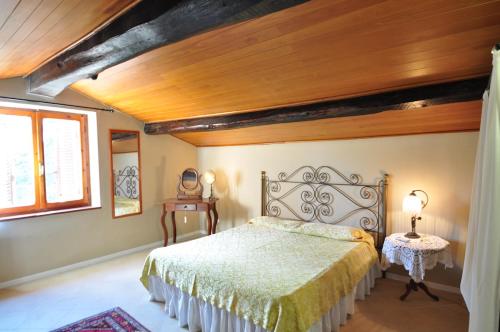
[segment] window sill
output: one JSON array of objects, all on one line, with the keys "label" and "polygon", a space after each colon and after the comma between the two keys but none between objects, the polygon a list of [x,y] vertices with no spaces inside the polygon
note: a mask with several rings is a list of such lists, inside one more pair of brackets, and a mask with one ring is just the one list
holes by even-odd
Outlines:
[{"label": "window sill", "polygon": [[72,208],[57,210],[41,212],[22,214],[0,217],[0,222],[9,221],[20,219],[30,218],[37,217],[59,214],[82,211],[99,209],[102,207],[100,206],[86,206],[84,207]]}]

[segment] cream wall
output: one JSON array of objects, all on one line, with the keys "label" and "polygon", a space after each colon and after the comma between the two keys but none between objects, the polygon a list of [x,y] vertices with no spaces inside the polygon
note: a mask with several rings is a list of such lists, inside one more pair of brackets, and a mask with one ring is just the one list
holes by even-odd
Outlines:
[{"label": "cream wall", "polygon": [[[143,133],[143,124],[130,117],[117,112],[111,113],[101,111],[97,113],[101,194],[102,208],[94,210],[0,222],[0,282],[6,281],[131,248],[161,240],[163,236],[159,222],[160,214],[160,202],[165,197],[175,195],[178,174],[186,167],[197,167],[197,152],[195,147],[170,136],[148,136]],[[112,220],[111,211],[109,149],[109,128],[140,130],[141,147],[143,204],[143,215]],[[33,96],[25,96],[24,80],[19,79],[0,80],[0,96],[20,97],[33,99]],[[68,89],[54,101],[85,106],[102,107],[97,104]],[[192,218],[188,224],[178,222],[178,235],[199,230],[197,219]]]},{"label": "cream wall", "polygon": [[[389,232],[408,232],[410,221],[401,214],[401,199],[413,189],[423,189],[431,196],[422,221],[418,223],[417,231],[436,234],[450,241],[456,268],[445,270],[441,267],[429,272],[427,280],[455,286],[459,285],[464,256],[468,214],[476,146],[478,137],[477,133],[450,133],[380,138],[263,145],[205,148],[198,148],[198,165],[201,170],[213,169],[216,173],[215,193],[220,199],[219,209],[221,221],[218,229],[222,230],[244,223],[247,219],[260,214],[260,173],[263,169],[271,176],[276,176],[280,170],[291,171],[303,165],[319,166],[330,165],[346,173],[358,173],[367,181],[374,181],[384,172],[390,174],[388,201],[389,212],[388,221]],[[392,269],[397,273],[401,273],[401,269]]]},{"label": "cream wall", "polygon": [[[175,195],[178,174],[186,167],[198,167],[201,172],[211,168],[216,171],[215,193],[221,199],[218,206],[221,220],[217,230],[226,229],[243,223],[260,213],[260,171],[265,169],[271,177],[282,170],[290,171],[302,165],[331,165],[346,173],[353,172],[361,174],[366,181],[375,180],[384,172],[390,173],[388,231],[408,231],[409,221],[400,213],[402,197],[412,189],[418,188],[426,190],[430,196],[430,203],[425,210],[424,220],[418,223],[417,231],[437,234],[451,241],[456,268],[449,270],[438,268],[428,273],[428,280],[458,286],[464,257],[469,202],[477,137],[477,133],[455,133],[352,140],[242,146],[197,149],[193,146],[167,135],[152,136],[144,135],[142,123],[120,113],[97,112],[102,209],[0,222],[0,282],[67,265],[160,240],[162,236],[159,223],[160,209],[159,202],[165,197]],[[111,217],[110,196],[110,174],[108,132],[109,128],[141,130],[143,215],[113,220]],[[25,82],[21,79],[0,80],[0,95],[33,99],[25,94]],[[68,89],[55,102],[97,107],[102,106]],[[178,234],[196,231],[200,228],[194,214],[187,224],[178,222]],[[205,186],[205,195],[209,195],[209,187]],[[394,270],[402,274],[401,268]]]}]

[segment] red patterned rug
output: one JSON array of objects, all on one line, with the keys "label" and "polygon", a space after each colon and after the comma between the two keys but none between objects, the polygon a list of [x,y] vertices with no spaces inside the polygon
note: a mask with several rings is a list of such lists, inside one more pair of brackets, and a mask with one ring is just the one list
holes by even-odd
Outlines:
[{"label": "red patterned rug", "polygon": [[143,326],[122,309],[117,307],[112,309],[62,327],[50,332],[151,332]]}]

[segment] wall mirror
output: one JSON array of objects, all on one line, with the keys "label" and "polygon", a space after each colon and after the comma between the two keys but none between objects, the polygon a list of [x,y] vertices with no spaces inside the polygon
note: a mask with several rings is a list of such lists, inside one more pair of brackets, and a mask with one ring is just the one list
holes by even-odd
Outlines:
[{"label": "wall mirror", "polygon": [[142,213],[142,201],[140,149],[140,140],[139,131],[121,130],[110,129],[110,136],[111,165],[112,177],[112,208],[113,218],[123,217]]}]

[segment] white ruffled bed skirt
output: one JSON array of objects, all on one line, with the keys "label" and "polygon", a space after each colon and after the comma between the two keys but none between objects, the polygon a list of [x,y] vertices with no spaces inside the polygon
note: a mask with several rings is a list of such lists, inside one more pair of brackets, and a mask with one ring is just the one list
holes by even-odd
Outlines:
[{"label": "white ruffled bed skirt", "polygon": [[[233,314],[225,310],[216,307],[206,302],[181,291],[174,286],[166,284],[160,277],[149,276],[149,290],[152,301],[165,302],[165,311],[169,317],[178,319],[179,326],[184,327],[188,326],[189,331],[220,332],[267,332],[267,330]],[[369,295],[375,283],[375,279],[381,276],[380,266],[377,262],[357,285],[354,289],[352,293],[344,297],[310,328],[308,332],[325,332],[338,331],[340,326],[344,325],[349,315],[354,314],[354,301],[359,299],[364,300],[366,295]]]}]

